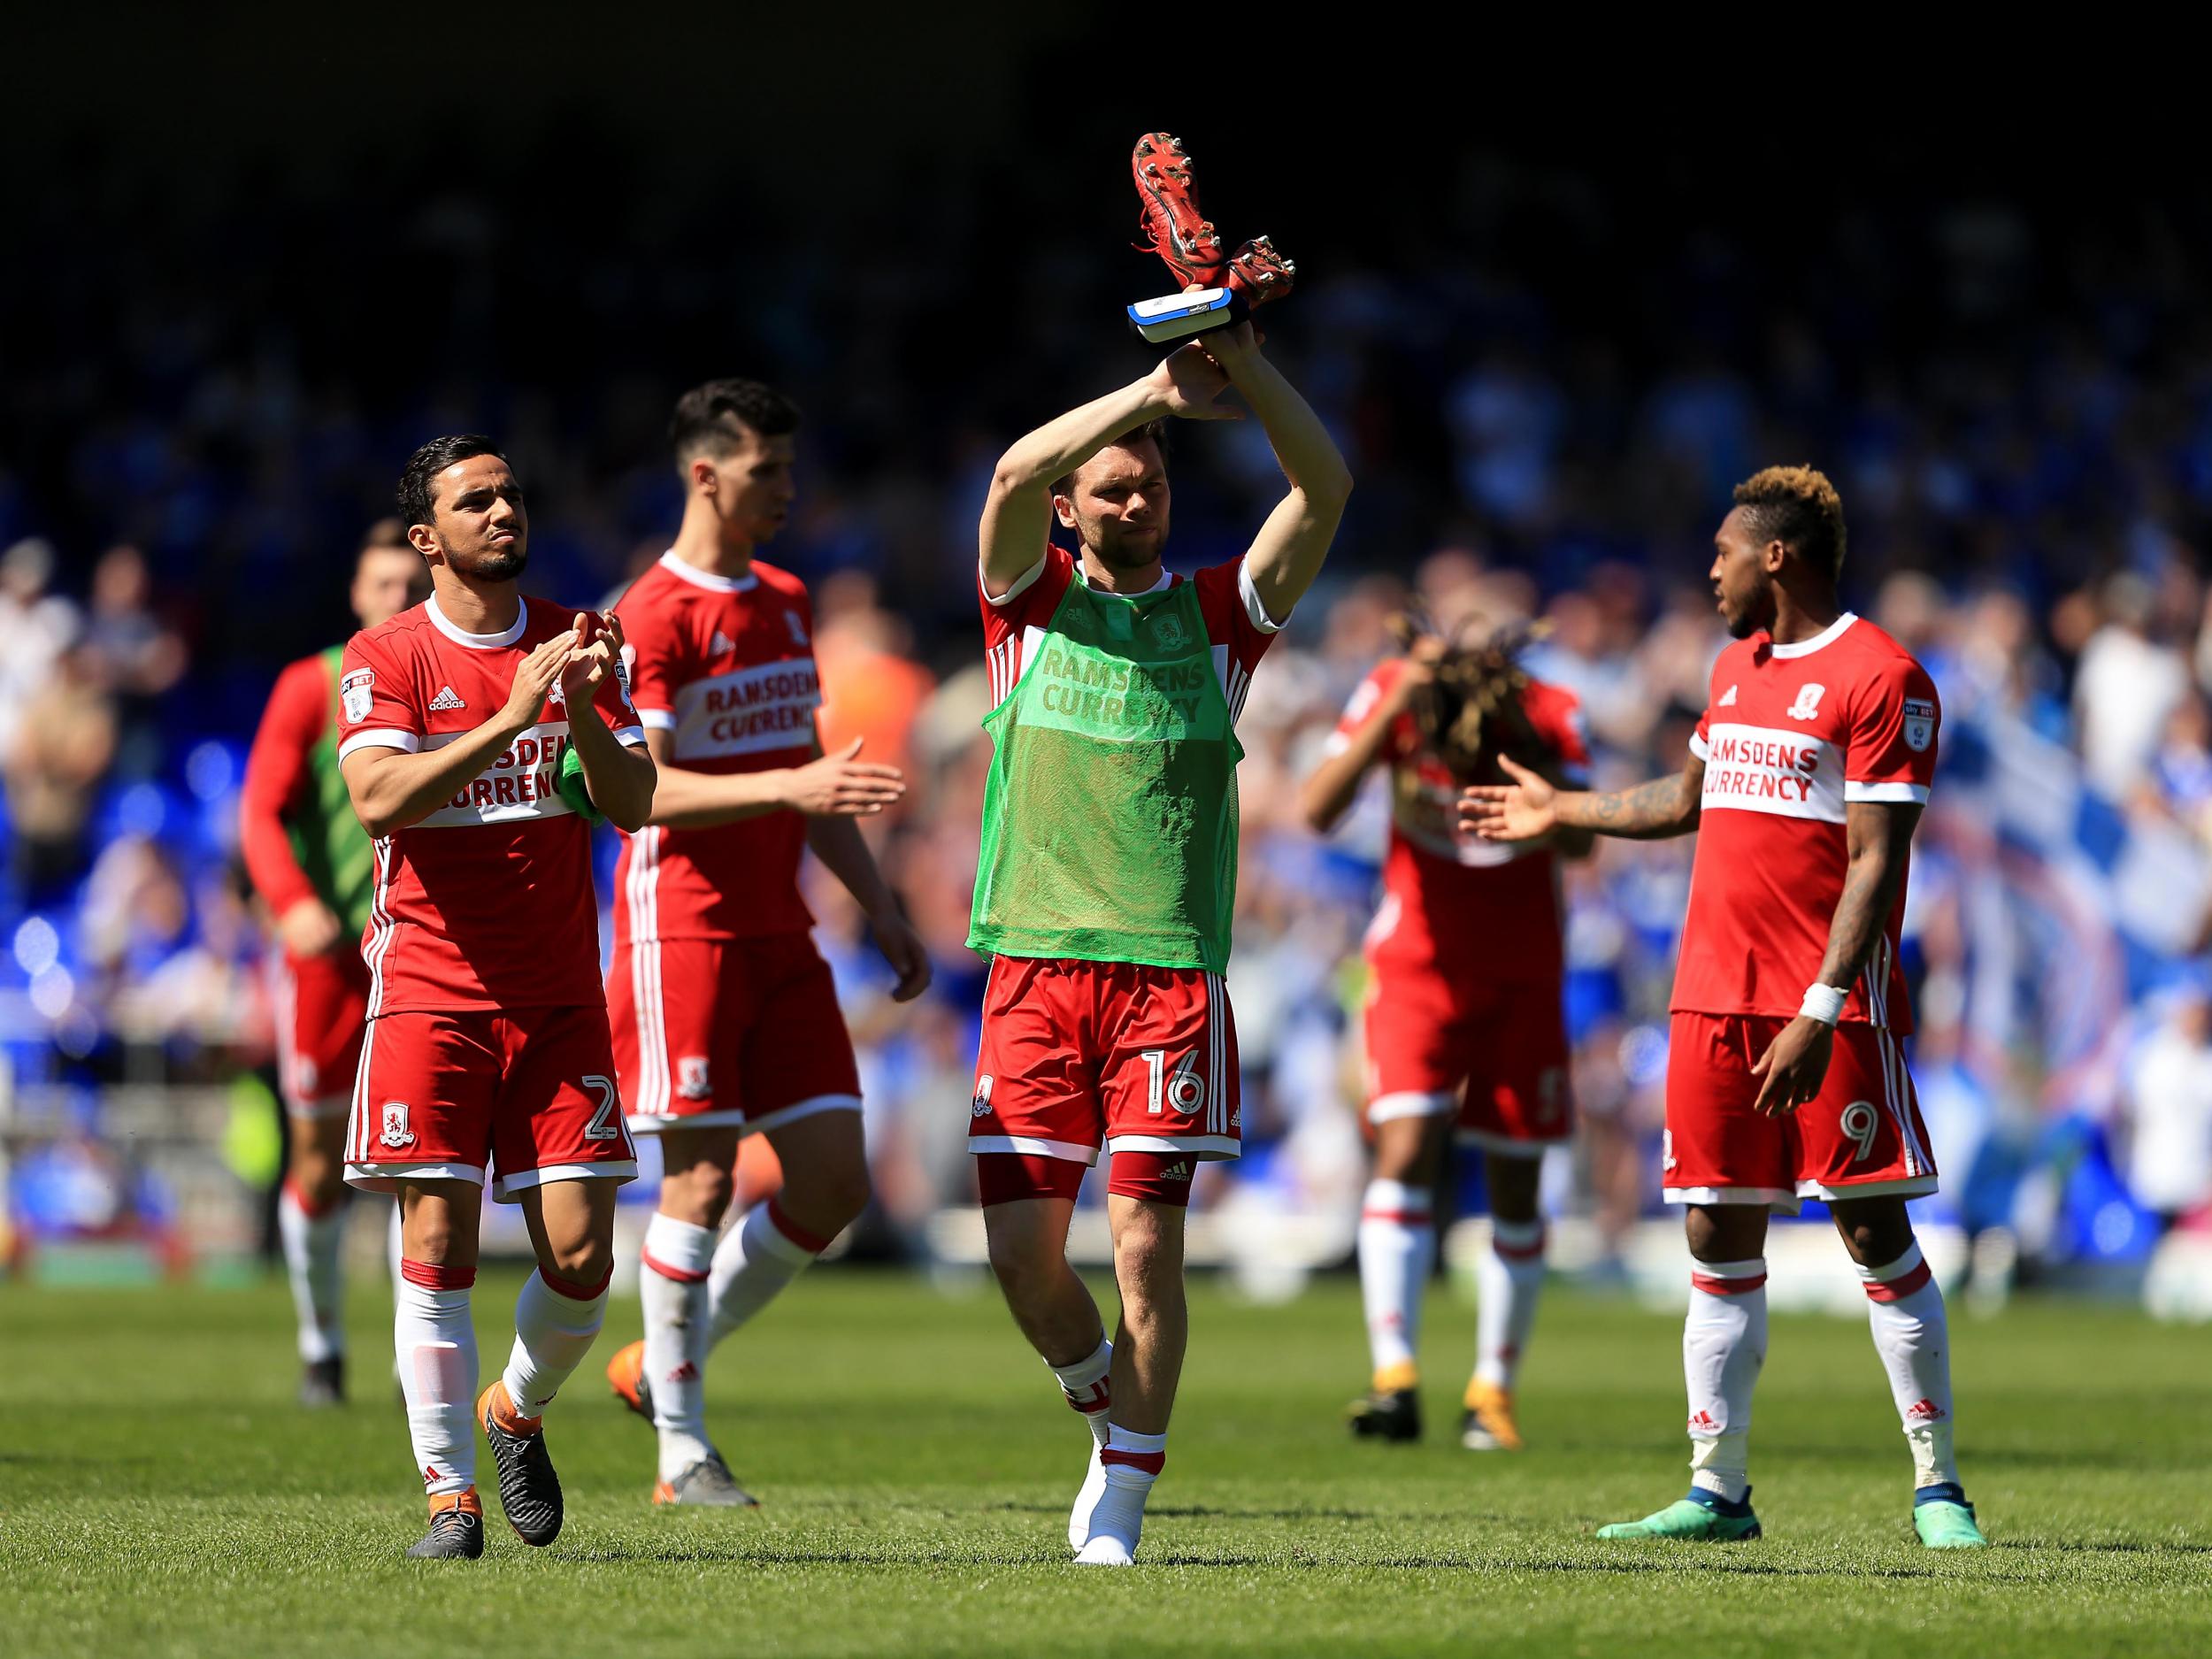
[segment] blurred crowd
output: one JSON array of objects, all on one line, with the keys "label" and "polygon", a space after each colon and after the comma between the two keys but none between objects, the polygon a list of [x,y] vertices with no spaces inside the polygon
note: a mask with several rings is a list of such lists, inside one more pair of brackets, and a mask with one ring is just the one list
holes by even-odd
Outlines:
[{"label": "blurred crowd", "polygon": [[[1257,676],[1244,718],[1246,842],[1233,979],[1248,1067],[1247,1158],[1201,1200],[1244,1192],[1310,1209],[1350,1204],[1363,1156],[1351,1110],[1358,960],[1385,820],[1371,799],[1325,842],[1298,823],[1294,787],[1410,595],[1474,584],[1490,614],[1544,619],[1532,667],[1582,697],[1608,786],[1678,768],[1719,638],[1702,576],[1730,485],[1767,462],[1811,460],[1839,482],[1851,526],[1846,596],[1924,657],[1946,699],[1945,772],[1916,857],[1911,928],[1923,1030],[1916,1054],[1955,1217],[2009,1228],[2051,1261],[2129,1251],[2212,1202],[2212,984],[2200,971],[2212,884],[2212,323],[2200,307],[2212,240],[2195,221],[2120,204],[2062,224],[2004,201],[1870,192],[1838,200],[1780,247],[1676,180],[1607,181],[1471,156],[1386,273],[1334,222],[1305,226],[1301,284],[1269,343],[1340,435],[1360,485],[1331,568]],[[929,1214],[968,1194],[962,1144],[981,966],[963,947],[979,810],[985,689],[972,600],[973,519],[993,459],[1021,429],[1144,368],[1115,314],[1162,277],[1079,213],[1038,219],[1029,265],[1049,279],[1008,294],[998,351],[962,326],[987,203],[1052,199],[1059,173],[1018,148],[931,184],[902,217],[757,239],[684,216],[671,180],[638,180],[586,224],[559,207],[564,168],[422,192],[399,166],[309,188],[282,173],[141,208],[147,234],[183,255],[247,245],[255,259],[108,268],[69,251],[14,278],[55,324],[10,365],[0,461],[0,1043],[18,1079],[214,1079],[267,1055],[263,932],[235,869],[234,790],[260,700],[282,663],[339,636],[346,559],[414,442],[450,428],[496,433],[532,488],[534,589],[579,600],[613,592],[666,544],[680,503],[661,430],[674,394],[710,373],[777,378],[804,404],[800,510],[771,556],[815,584],[828,735],[908,767],[916,787],[873,833],[941,966],[932,996],[900,1010],[833,883],[814,898],[864,1048],[884,1225],[917,1249]],[[1584,1142],[1552,1178],[1551,1202],[1618,1236],[1653,1205],[1668,982],[1692,847],[1614,843],[1567,874],[1570,1005]],[[1177,434],[1175,566],[1234,555],[1279,483],[1250,423]],[[73,355],[96,323],[111,350],[96,373]],[[392,234],[357,258],[347,228],[366,220]]]}]

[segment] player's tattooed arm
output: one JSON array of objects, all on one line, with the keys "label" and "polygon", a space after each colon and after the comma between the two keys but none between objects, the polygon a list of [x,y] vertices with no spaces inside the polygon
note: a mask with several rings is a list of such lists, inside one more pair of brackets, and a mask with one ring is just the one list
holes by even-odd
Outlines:
[{"label": "player's tattooed arm", "polygon": [[1847,868],[1845,886],[1832,920],[1830,937],[1817,979],[1823,984],[1845,989],[1855,982],[1885,933],[1905,879],[1909,845],[1923,808],[1918,803],[1855,801],[1846,804]]},{"label": "player's tattooed arm", "polygon": [[1290,488],[1271,513],[1247,553],[1247,569],[1255,592],[1272,621],[1283,622],[1317,575],[1334,537],[1353,487],[1351,472],[1326,427],[1305,400],[1259,349],[1248,321],[1202,337],[1205,353],[1244,397],[1263,429]]},{"label": "player's tattooed arm", "polygon": [[1705,764],[1693,754],[1680,773],[1617,791],[1561,791],[1538,774],[1503,757],[1500,763],[1516,781],[1507,786],[1475,786],[1463,792],[1458,810],[1463,826],[1491,841],[1525,841],[1562,829],[1628,839],[1664,839],[1692,833],[1699,825]]},{"label": "player's tattooed arm", "polygon": [[565,633],[535,647],[517,666],[507,702],[496,713],[454,741],[416,754],[384,748],[365,748],[345,757],[340,766],[356,814],[367,833],[380,839],[419,822],[442,806],[505,752],[524,731],[540,720],[547,698],[570,659],[574,635]]},{"label": "player's tattooed arm", "polygon": [[[1915,803],[1853,802],[1847,803],[1847,873],[1817,979],[1822,985],[1845,990],[1858,979],[1893,914],[1904,880],[1909,844],[1922,809]],[[1751,1070],[1762,1083],[1754,1108],[1763,1113],[1789,1110],[1818,1096],[1832,1054],[1834,1026],[1801,1013],[1784,1028]]]},{"label": "player's tattooed arm", "polygon": [[1193,346],[1174,351],[1150,375],[1062,415],[1020,439],[1003,454],[995,469],[979,523],[980,565],[987,592],[998,597],[1039,563],[1053,521],[1051,487],[1112,441],[1165,414],[1187,419],[1240,419],[1240,411],[1216,401],[1228,385],[1228,375]]}]

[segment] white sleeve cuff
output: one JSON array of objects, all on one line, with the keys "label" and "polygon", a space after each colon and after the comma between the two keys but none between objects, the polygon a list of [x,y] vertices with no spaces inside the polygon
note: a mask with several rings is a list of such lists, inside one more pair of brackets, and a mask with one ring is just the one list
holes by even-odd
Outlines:
[{"label": "white sleeve cuff", "polygon": [[995,608],[1008,605],[1035,583],[1042,574],[1049,557],[1048,551],[1041,554],[1037,562],[1013,582],[1002,595],[994,595],[989,589],[987,578],[979,561],[978,568],[979,589],[987,603]]},{"label": "white sleeve cuff", "polygon": [[370,749],[386,749],[409,753],[419,752],[421,740],[416,733],[393,728],[371,728],[356,733],[343,741],[337,752],[341,762],[354,752]]},{"label": "white sleeve cuff", "polygon": [[619,742],[636,748],[643,748],[647,745],[643,727],[637,726],[626,726],[615,728],[612,733]]},{"label": "white sleeve cuff", "polygon": [[1844,797],[1847,802],[1890,803],[1926,804],[1931,794],[1930,787],[1905,781],[1886,782],[1862,782],[1847,780],[1844,787]]},{"label": "white sleeve cuff", "polygon": [[1691,755],[1701,762],[1709,758],[1709,752],[1705,738],[1701,734],[1694,733],[1689,741],[1688,748]]},{"label": "white sleeve cuff", "polygon": [[1289,619],[1287,616],[1279,621],[1270,618],[1257,594],[1251,579],[1248,558],[1239,564],[1238,588],[1248,618],[1256,628],[1265,634],[1276,634]]},{"label": "white sleeve cuff", "polygon": [[676,728],[677,719],[672,710],[640,707],[636,710],[641,724],[645,729],[672,731]]}]

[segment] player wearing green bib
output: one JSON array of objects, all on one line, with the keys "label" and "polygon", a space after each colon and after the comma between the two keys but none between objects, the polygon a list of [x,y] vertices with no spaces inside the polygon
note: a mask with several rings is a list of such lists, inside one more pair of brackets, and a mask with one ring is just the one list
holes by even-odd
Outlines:
[{"label": "player wearing green bib", "polygon": [[[1068,1527],[1080,1563],[1129,1565],[1164,1448],[1187,1334],[1182,1271],[1185,1210],[1196,1163],[1236,1156],[1240,1141],[1235,1033],[1223,981],[1234,903],[1238,825],[1235,724],[1259,657],[1319,571],[1352,484],[1343,460],[1318,419],[1240,326],[1178,350],[1142,380],[1067,413],[1017,442],[999,462],[980,523],[980,595],[994,707],[984,723],[993,737],[970,946],[992,954],[971,1125],[991,1260],[1015,1319],[1091,1428],[1093,1455]],[[1162,567],[1171,498],[1160,441],[1164,419],[1241,419],[1222,396],[1233,387],[1263,426],[1290,486],[1243,557],[1182,580]],[[1110,1158],[1108,1202],[1122,1314],[1114,1341],[1064,1250],[1081,1174],[1104,1149]],[[1046,540],[1055,518],[1079,544],[1074,556]]]},{"label": "player wearing green bib", "polygon": [[[345,1394],[339,1249],[343,1217],[342,1144],[363,1036],[369,979],[358,949],[370,909],[374,859],[339,774],[335,721],[341,645],[287,666],[273,690],[247,762],[240,803],[240,846],[251,881],[271,914],[281,951],[275,1006],[280,1090],[290,1124],[290,1157],[279,1209],[280,1232],[297,1311],[303,1404],[337,1404]],[[372,528],[357,557],[349,598],[363,627],[373,627],[428,596],[429,572],[393,519]]]}]

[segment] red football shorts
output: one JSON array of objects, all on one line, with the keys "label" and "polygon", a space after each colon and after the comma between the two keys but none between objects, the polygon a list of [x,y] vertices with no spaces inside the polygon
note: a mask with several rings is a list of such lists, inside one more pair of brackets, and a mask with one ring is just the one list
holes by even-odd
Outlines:
[{"label": "red football shorts", "polygon": [[461,1179],[482,1184],[492,1171],[494,1197],[510,1202],[522,1188],[572,1179],[634,1179],[635,1150],[624,1122],[604,1009],[591,1004],[520,1010],[391,1013],[370,1021],[348,1130],[346,1179],[368,1190],[396,1191],[402,1180]]},{"label": "red football shorts", "polygon": [[738,1126],[747,1134],[826,1110],[861,1109],[857,1066],[829,969],[805,933],[730,941],[673,940],[635,944],[617,954],[609,976],[609,1007],[618,1071],[634,1133],[658,1133],[666,1129]]},{"label": "red football shorts", "polygon": [[275,1021],[280,1088],[287,1111],[296,1117],[311,1118],[342,1118],[349,1112],[363,1041],[370,983],[368,972],[357,949],[349,943],[332,952],[304,959],[284,955],[277,967]]},{"label": "red football shorts", "polygon": [[1451,972],[1431,964],[1409,964],[1371,957],[1364,1016],[1369,1126],[1399,1118],[1457,1114],[1457,1135],[1494,1153],[1530,1156],[1571,1139],[1574,1125],[1569,1067],[1570,1052],[1560,986],[1555,981],[1509,981]]},{"label": "red football shorts", "polygon": [[1238,1049],[1227,993],[1219,977],[1201,970],[1067,959],[998,956],[987,981],[969,1135],[972,1154],[1018,1154],[1088,1166],[1101,1152],[1177,1154],[1198,1161],[1234,1158],[1240,1144]]},{"label": "red football shorts", "polygon": [[1666,1096],[1663,1184],[1667,1202],[1766,1203],[1793,1212],[1801,1199],[1928,1194],[1938,1189],[1938,1173],[1902,1053],[1888,1031],[1856,1022],[1839,1025],[1820,1094],[1793,1111],[1765,1116],[1752,1110],[1761,1083],[1750,1070],[1789,1021],[1785,1018],[1675,1013],[1671,1018]]}]

